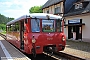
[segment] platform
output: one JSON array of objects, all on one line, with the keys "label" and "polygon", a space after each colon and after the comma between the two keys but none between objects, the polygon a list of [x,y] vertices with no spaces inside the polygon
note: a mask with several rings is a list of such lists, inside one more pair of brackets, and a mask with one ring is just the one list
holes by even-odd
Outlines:
[{"label": "platform", "polygon": [[4,39],[0,36],[0,60],[32,60],[30,59],[17,49]]},{"label": "platform", "polygon": [[64,51],[61,51],[61,52],[69,54],[75,56],[88,60],[90,60],[90,43],[89,42],[85,42],[76,40],[67,40],[66,42],[66,46]]}]

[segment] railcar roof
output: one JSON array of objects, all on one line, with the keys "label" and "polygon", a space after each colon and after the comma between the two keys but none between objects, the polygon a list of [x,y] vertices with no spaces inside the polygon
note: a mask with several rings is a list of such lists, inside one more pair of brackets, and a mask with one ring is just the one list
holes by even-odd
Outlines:
[{"label": "railcar roof", "polygon": [[50,19],[61,19],[63,17],[51,14],[43,13],[33,13],[29,15],[24,15],[18,18],[11,21],[6,24],[7,25],[12,24],[16,22],[24,19],[32,17],[30,18],[38,18],[43,19],[47,19],[47,15],[48,15]]}]

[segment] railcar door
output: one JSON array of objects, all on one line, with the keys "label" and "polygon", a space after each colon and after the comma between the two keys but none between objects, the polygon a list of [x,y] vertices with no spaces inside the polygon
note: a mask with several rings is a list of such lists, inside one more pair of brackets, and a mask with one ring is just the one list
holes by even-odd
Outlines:
[{"label": "railcar door", "polygon": [[24,50],[24,21],[20,21],[20,49]]}]

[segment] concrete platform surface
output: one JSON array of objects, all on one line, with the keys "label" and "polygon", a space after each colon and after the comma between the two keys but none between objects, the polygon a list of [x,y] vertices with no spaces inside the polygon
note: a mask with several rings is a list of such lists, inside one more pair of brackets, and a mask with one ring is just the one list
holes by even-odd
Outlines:
[{"label": "concrete platform surface", "polygon": [[90,60],[90,43],[81,41],[68,40],[66,42],[66,46],[64,51],[62,51],[62,52],[72,55],[82,58],[87,59],[85,60]]},{"label": "concrete platform surface", "polygon": [[0,36],[0,60],[32,60],[30,59],[22,53],[8,42],[5,40]]}]

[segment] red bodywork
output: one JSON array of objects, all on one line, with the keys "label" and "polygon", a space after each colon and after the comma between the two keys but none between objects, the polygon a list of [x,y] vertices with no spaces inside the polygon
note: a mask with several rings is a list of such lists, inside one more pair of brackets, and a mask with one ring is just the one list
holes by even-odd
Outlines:
[{"label": "red bodywork", "polygon": [[[31,28],[30,25],[30,19],[28,19],[29,23],[25,24],[26,28],[26,31],[24,33],[24,50],[21,50],[24,52],[28,54],[32,54],[32,51],[31,51],[33,47],[32,44],[32,39],[33,35],[35,40],[36,40],[35,46],[36,54],[44,53],[43,52],[43,48],[46,46],[50,46],[48,45],[52,46],[50,45],[55,45],[58,52],[59,51],[60,51],[64,49],[66,44],[66,38],[64,34],[63,32],[56,32],[52,33],[54,32],[48,33],[42,32],[36,33],[32,33],[30,29]],[[7,40],[18,48],[20,49],[20,39],[19,36],[20,38],[20,33],[18,32],[7,32]],[[64,37],[65,39],[65,41],[62,41],[62,37]]]},{"label": "red bodywork", "polygon": [[[36,42],[35,45],[36,49],[36,53],[42,53],[43,51],[44,46],[52,45],[56,45],[57,51],[61,51],[62,50],[62,46],[65,47],[66,43],[66,41],[62,41],[62,36],[64,36],[65,37],[63,33],[32,33],[28,34],[28,46],[30,50],[32,49],[32,37],[34,34]],[[39,46],[40,46],[40,48],[36,48]],[[31,51],[30,51],[30,52],[31,52]]]}]

